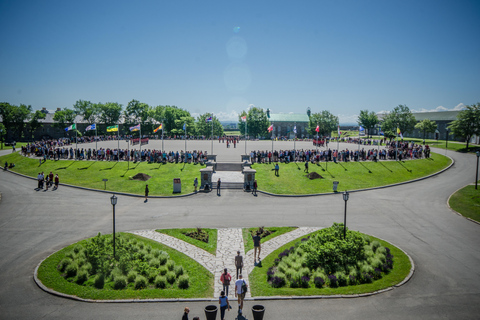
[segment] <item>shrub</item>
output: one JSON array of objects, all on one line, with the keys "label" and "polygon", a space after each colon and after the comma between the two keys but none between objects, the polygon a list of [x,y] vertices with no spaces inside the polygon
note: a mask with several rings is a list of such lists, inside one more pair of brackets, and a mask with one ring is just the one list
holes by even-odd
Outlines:
[{"label": "shrub", "polygon": [[93,268],[92,267],[91,263],[88,262],[84,264],[81,268],[81,269],[86,270],[90,275],[91,273]]},{"label": "shrub", "polygon": [[95,276],[94,283],[95,288],[100,289],[102,289],[104,286],[105,280],[105,276],[101,273],[102,274],[98,274]]},{"label": "shrub", "polygon": [[308,288],[310,287],[309,280],[310,282],[310,277],[308,276],[302,276],[300,279],[300,286],[303,288]]},{"label": "shrub", "polygon": [[168,271],[167,267],[165,266],[163,266],[158,269],[159,270],[159,274],[162,276],[165,276]]},{"label": "shrub", "polygon": [[73,251],[75,253],[81,252],[80,251],[84,248],[80,245],[78,244],[74,246]]},{"label": "shrub", "polygon": [[151,254],[156,258],[158,258],[161,253],[161,251],[157,249],[155,249],[151,251]]},{"label": "shrub", "polygon": [[275,288],[279,288],[285,286],[286,282],[286,278],[284,274],[282,273],[276,273],[275,276],[272,277],[271,285]]},{"label": "shrub", "polygon": [[144,261],[146,260],[146,255],[147,257],[148,253],[145,249],[141,249],[138,253],[139,254],[139,258]]},{"label": "shrub", "polygon": [[380,269],[381,268],[383,264],[381,260],[377,258],[373,258],[370,264],[374,269],[376,268]]},{"label": "shrub", "polygon": [[378,254],[382,254],[386,256],[387,252],[385,247],[382,246],[378,248],[376,252]]},{"label": "shrub", "polygon": [[314,284],[316,288],[322,288],[325,282],[325,280],[321,277],[315,277],[314,280]]},{"label": "shrub", "polygon": [[147,287],[147,280],[144,276],[138,275],[137,276],[135,280],[135,284],[134,285],[135,289],[143,289]]},{"label": "shrub", "polygon": [[184,274],[179,277],[178,283],[178,287],[181,289],[187,289],[189,286],[189,279],[188,275]]},{"label": "shrub", "polygon": [[347,280],[348,285],[356,285],[357,283],[356,276],[352,274],[351,273],[348,277],[348,282]]},{"label": "shrub", "polygon": [[168,260],[169,256],[166,254],[160,254],[158,258],[160,262],[160,263],[162,266],[166,264]]},{"label": "shrub", "polygon": [[139,250],[143,250],[145,246],[145,244],[144,243],[140,241],[140,242],[137,243],[137,246],[141,249]]},{"label": "shrub", "polygon": [[138,275],[136,271],[132,270],[128,272],[127,277],[128,282],[130,283],[134,282],[137,276]]},{"label": "shrub", "polygon": [[269,282],[275,273],[274,268],[273,266],[269,268],[267,272],[267,282],[268,280]]},{"label": "shrub", "polygon": [[310,275],[310,270],[307,268],[300,268],[302,269],[298,270],[298,273],[300,277],[305,277]]},{"label": "shrub", "polygon": [[118,275],[120,276],[115,276],[114,281],[114,289],[118,290],[123,289],[127,286],[127,277],[122,275]]},{"label": "shrub", "polygon": [[300,270],[301,266],[302,267],[301,263],[295,262],[293,262],[291,267],[297,271]]},{"label": "shrub", "polygon": [[65,269],[65,273],[67,278],[73,277],[76,276],[78,268],[78,267],[77,263],[72,261]]},{"label": "shrub", "polygon": [[166,266],[169,271],[173,271],[175,266],[175,262],[173,260],[169,260],[166,265]]},{"label": "shrub", "polygon": [[382,253],[378,252],[381,250],[377,249],[377,253],[375,254],[375,258],[379,259],[382,263],[385,263],[386,261],[386,255]]},{"label": "shrub", "polygon": [[375,253],[377,249],[381,246],[379,242],[375,240],[376,241],[374,241],[371,243],[372,251]]},{"label": "shrub", "polygon": [[297,273],[293,268],[288,268],[290,269],[287,269],[284,273],[287,279],[294,279]]},{"label": "shrub", "polygon": [[155,279],[154,283],[156,288],[158,288],[162,289],[166,288],[166,284],[167,282],[165,277],[163,276],[157,276]]},{"label": "shrub", "polygon": [[347,278],[344,272],[336,272],[335,275],[336,279],[337,277],[337,282],[338,286],[346,286],[347,284]]},{"label": "shrub", "polygon": [[184,274],[184,270],[183,266],[175,266],[174,271],[175,269],[175,274],[177,278],[182,275]]},{"label": "shrub", "polygon": [[329,284],[330,287],[334,288],[338,287],[338,281],[335,275],[332,274],[328,276]]},{"label": "shrub", "polygon": [[286,263],[282,261],[282,262],[279,263],[277,267],[277,270],[283,273],[285,273],[288,268],[287,264]]},{"label": "shrub", "polygon": [[77,272],[77,276],[76,283],[78,284],[82,284],[86,281],[88,280],[88,273],[85,269],[81,269]]},{"label": "shrub", "polygon": [[115,267],[111,272],[110,274],[112,278],[112,280],[116,277],[118,276],[122,276],[123,274],[121,270],[119,269],[121,268]]},{"label": "shrub", "polygon": [[154,268],[152,271],[151,269],[147,276],[147,278],[149,282],[150,283],[154,283],[155,279],[158,274],[158,273]]},{"label": "shrub", "polygon": [[159,268],[160,264],[160,261],[158,259],[154,258],[153,258],[149,261],[149,265],[153,268]]},{"label": "shrub", "polygon": [[152,249],[153,248],[149,245],[148,244],[145,248],[148,253],[151,253]]},{"label": "shrub", "polygon": [[173,284],[175,282],[176,276],[175,278],[175,273],[170,271],[171,272],[167,272],[166,277],[168,283]]},{"label": "shrub", "polygon": [[72,259],[70,258],[63,258],[60,262],[57,268],[61,272],[65,271],[65,269],[68,265],[72,263]]}]

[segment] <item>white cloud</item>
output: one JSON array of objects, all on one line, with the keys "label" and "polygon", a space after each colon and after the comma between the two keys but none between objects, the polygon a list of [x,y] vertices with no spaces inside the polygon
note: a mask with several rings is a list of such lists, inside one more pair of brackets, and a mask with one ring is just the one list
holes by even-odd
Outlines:
[{"label": "white cloud", "polygon": [[427,109],[423,108],[419,109],[412,109],[412,112],[433,112],[452,111],[457,111],[462,110],[464,109],[464,105],[465,104],[461,103],[452,108],[453,109],[449,109],[443,106],[439,106],[435,108],[431,109]]},{"label": "white cloud", "polygon": [[356,125],[358,118],[358,114],[352,115],[338,114],[339,122],[341,124],[347,124],[345,123],[351,124],[355,123]]}]

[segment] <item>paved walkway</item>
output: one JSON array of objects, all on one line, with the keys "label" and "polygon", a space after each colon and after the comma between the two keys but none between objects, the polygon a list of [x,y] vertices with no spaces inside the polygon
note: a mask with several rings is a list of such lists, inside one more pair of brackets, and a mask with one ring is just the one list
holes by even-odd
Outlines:
[{"label": "paved walkway", "polygon": [[[227,268],[232,276],[232,284],[229,289],[229,295],[234,297],[234,286],[233,284],[236,279],[236,269],[234,263],[234,258],[237,254],[237,251],[245,252],[241,228],[219,228],[217,235],[217,250],[215,256],[202,249],[178,239],[165,234],[159,233],[154,230],[146,230],[132,231],[131,233],[153,240],[166,245],[183,253],[195,260],[203,266],[215,276],[214,283],[214,297],[219,297],[223,287],[220,281],[220,277],[224,269]],[[301,227],[262,243],[261,248],[261,258],[265,257],[282,246],[292,241],[305,235],[320,229],[317,227]],[[247,252],[244,256],[244,267],[242,272],[248,284],[248,275],[253,271],[254,265],[254,249]],[[251,297],[250,289],[245,297]]]}]

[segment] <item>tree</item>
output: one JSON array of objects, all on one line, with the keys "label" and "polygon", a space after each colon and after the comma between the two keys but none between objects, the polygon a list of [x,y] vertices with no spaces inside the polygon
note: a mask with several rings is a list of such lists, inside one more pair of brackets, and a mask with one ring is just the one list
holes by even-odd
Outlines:
[{"label": "tree", "polygon": [[55,122],[53,126],[62,130],[63,130],[67,127],[67,123],[69,125],[74,123],[75,122],[76,114],[74,110],[66,108],[62,110],[56,111],[54,115],[53,119]]},{"label": "tree", "polygon": [[398,127],[403,135],[409,132],[413,131],[414,127],[417,122],[414,116],[408,107],[404,105],[399,105],[384,117],[382,126],[386,136],[395,136],[397,132]]},{"label": "tree", "polygon": [[448,128],[457,136],[462,137],[466,140],[466,148],[468,151],[469,142],[473,135],[480,135],[480,103],[475,104],[477,105],[467,106],[466,105],[466,109],[459,112],[457,116],[457,120],[452,121],[452,122]]},{"label": "tree", "polygon": [[73,106],[75,111],[78,115],[82,115],[84,120],[90,124],[96,122],[98,115],[100,111],[99,109],[99,105],[91,102],[90,101],[78,100]]},{"label": "tree", "polygon": [[164,133],[167,133],[183,135],[184,131],[183,126],[184,121],[187,121],[187,134],[192,135],[195,131],[194,124],[194,120],[189,112],[175,106],[160,106],[160,105],[152,109],[150,113],[152,118],[158,123],[163,123]]},{"label": "tree", "polygon": [[[244,121],[243,122],[242,117],[247,116],[247,113],[244,109],[238,116],[238,127],[241,135],[245,134],[245,128],[247,125],[246,121]],[[247,128],[248,130],[248,127]]]},{"label": "tree", "polygon": [[124,114],[125,116],[125,123],[128,125],[133,125],[140,124],[142,127],[142,131],[146,130],[143,132],[152,131],[150,117],[151,113],[150,112],[151,108],[148,104],[139,102],[140,101],[133,99],[135,100],[130,101],[126,107]]},{"label": "tree", "polygon": [[339,124],[339,120],[337,116],[335,116],[328,111],[325,110],[319,113],[315,113],[310,116],[309,129],[310,134],[317,136],[316,128],[318,124],[319,129],[318,136],[330,136],[332,131],[336,130]]},{"label": "tree", "polygon": [[180,135],[184,135],[185,134],[184,125],[186,126],[186,132],[188,136],[192,136],[196,135],[196,130],[195,125],[194,118],[190,116],[189,112],[188,115],[179,117],[178,119],[175,119],[175,128],[171,130],[172,135],[173,134]]},{"label": "tree", "polygon": [[100,103],[96,104],[96,107],[99,111],[99,122],[106,125],[107,126],[117,125],[119,123],[120,117],[122,113],[122,105],[116,102],[108,102],[104,104]]},{"label": "tree", "polygon": [[[245,133],[245,124],[247,127],[247,135],[254,137],[262,136],[267,135],[267,130],[269,126],[269,122],[266,113],[262,108],[253,107],[248,110],[248,112],[244,111],[239,115],[239,126],[241,133]],[[243,122],[241,119],[242,116],[246,116],[246,122]]]},{"label": "tree", "polygon": [[13,119],[13,115],[15,106],[11,105],[6,102],[2,102],[4,103],[0,103],[0,114],[2,118],[2,122],[5,128],[5,129],[4,133],[7,138],[12,135],[14,123]]},{"label": "tree", "polygon": [[428,119],[424,119],[423,121],[419,122],[415,125],[415,129],[417,129],[421,131],[423,131],[423,139],[425,145],[425,141],[426,133],[434,133],[437,127],[437,125],[435,121],[432,121]]},{"label": "tree", "polygon": [[36,131],[44,125],[38,120],[43,119],[47,118],[46,117],[46,114],[39,110],[36,110],[35,113],[31,114],[29,123],[29,127],[30,137],[28,138],[34,138],[34,132]]},{"label": "tree", "polygon": [[[197,117],[196,130],[197,134],[202,136],[206,136],[207,138],[211,138],[212,136],[212,122],[213,124],[213,135],[216,136],[223,136],[224,133],[222,124],[220,122],[216,117],[209,113],[204,114]],[[206,122],[207,117],[212,117],[212,121],[210,122]]]},{"label": "tree", "polygon": [[0,123],[0,137],[1,145],[1,149],[3,149],[4,138],[6,134],[6,127],[2,124],[4,123]]},{"label": "tree", "polygon": [[375,112],[368,112],[368,110],[361,110],[357,121],[359,125],[365,128],[370,136],[375,126],[379,121],[377,116]]}]

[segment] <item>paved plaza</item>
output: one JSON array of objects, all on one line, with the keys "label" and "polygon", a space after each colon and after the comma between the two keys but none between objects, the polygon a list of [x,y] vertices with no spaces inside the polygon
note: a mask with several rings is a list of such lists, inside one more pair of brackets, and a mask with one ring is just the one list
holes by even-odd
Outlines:
[{"label": "paved plaza", "polygon": [[[440,175],[416,182],[383,189],[351,193],[348,203],[347,227],[387,240],[406,251],[415,262],[416,270],[411,280],[399,288],[370,297],[348,298],[247,301],[245,307],[247,319],[253,319],[249,310],[253,304],[262,303],[266,308],[265,319],[477,319],[480,312],[480,229],[479,225],[453,213],[445,203],[452,192],[474,181],[476,155],[447,152],[455,161],[454,166]],[[112,232],[112,210],[108,194],[60,186],[56,191],[36,192],[34,181],[0,170],[0,255],[0,319],[153,319],[180,319],[185,305],[191,308],[190,318],[197,316],[205,320],[203,309],[208,302],[119,303],[88,303],[56,297],[39,289],[33,280],[34,268],[44,259],[57,250],[83,239]],[[145,204],[142,198],[119,196],[116,212],[116,231],[163,237],[152,233],[152,229],[197,227],[219,228],[219,238],[229,239],[218,246],[216,255],[197,256],[215,273],[215,295],[219,292],[218,273],[225,266],[233,272],[233,257],[240,244],[240,228],[264,226],[299,226],[298,232],[307,232],[343,221],[344,203],[340,194],[311,197],[278,197],[261,194],[255,197],[240,190],[226,189],[219,198],[213,193],[200,193],[189,197],[151,199]],[[237,162],[245,150],[244,141],[229,149],[217,140],[213,145],[218,161]],[[211,141],[187,141],[187,150],[206,150],[210,153]],[[248,150],[272,150],[272,141],[248,142]],[[184,141],[166,141],[164,149],[175,151],[184,149]],[[293,142],[274,142],[274,149],[293,149]],[[263,246],[262,257],[280,244],[272,242]],[[177,245],[193,255],[201,253],[176,240]],[[296,149],[312,148],[311,142],[296,142]],[[161,148],[161,141],[152,141],[147,148]],[[252,265],[252,252],[245,254],[246,264]],[[355,145],[340,144],[340,148],[359,148]],[[115,147],[117,142],[105,142],[102,146]],[[235,313],[229,312],[225,319],[235,319]],[[166,235],[160,242],[169,242]],[[444,155],[444,150],[434,150]],[[0,151],[3,155],[11,151]]]}]

